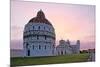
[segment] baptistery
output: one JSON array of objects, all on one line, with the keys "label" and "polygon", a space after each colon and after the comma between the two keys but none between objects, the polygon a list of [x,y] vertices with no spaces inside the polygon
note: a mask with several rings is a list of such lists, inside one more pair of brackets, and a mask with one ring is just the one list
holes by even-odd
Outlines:
[{"label": "baptistery", "polygon": [[55,41],[56,39],[55,34],[55,30],[53,26],[49,20],[47,19],[46,18],[44,12],[41,10],[40,9],[37,13],[36,17],[31,18],[25,26],[24,28],[23,35],[23,42],[24,52],[24,56],[28,57],[43,56],[53,56],[54,55],[55,45]]}]

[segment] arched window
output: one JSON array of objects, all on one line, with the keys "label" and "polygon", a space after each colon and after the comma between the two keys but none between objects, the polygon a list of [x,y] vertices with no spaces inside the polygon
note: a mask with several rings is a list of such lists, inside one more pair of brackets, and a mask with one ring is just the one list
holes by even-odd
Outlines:
[{"label": "arched window", "polygon": [[53,44],[52,48],[55,48],[55,45]]},{"label": "arched window", "polygon": [[39,44],[39,49],[40,51],[41,47]]},{"label": "arched window", "polygon": [[33,29],[34,31],[34,27],[33,25]]},{"label": "arched window", "polygon": [[46,49],[46,44],[45,46],[45,51]]},{"label": "arched window", "polygon": [[26,47],[27,49],[29,44],[27,42]]},{"label": "arched window", "polygon": [[38,41],[39,37],[37,34],[37,39]]},{"label": "arched window", "polygon": [[39,25],[38,30],[40,30],[40,26]]},{"label": "arched window", "polygon": [[33,51],[34,49],[34,44],[33,46]]},{"label": "arched window", "polygon": [[44,29],[45,31],[45,26]]},{"label": "arched window", "polygon": [[50,27],[49,30],[50,32]]},{"label": "arched window", "polygon": [[46,34],[45,36],[45,41],[46,39]]}]

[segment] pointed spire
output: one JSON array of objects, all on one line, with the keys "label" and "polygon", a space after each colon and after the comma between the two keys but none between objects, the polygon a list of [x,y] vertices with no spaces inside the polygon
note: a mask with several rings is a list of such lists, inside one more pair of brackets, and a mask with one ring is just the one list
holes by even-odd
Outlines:
[{"label": "pointed spire", "polygon": [[45,18],[45,14],[43,13],[42,9],[40,9],[37,14],[37,17],[41,18]]}]

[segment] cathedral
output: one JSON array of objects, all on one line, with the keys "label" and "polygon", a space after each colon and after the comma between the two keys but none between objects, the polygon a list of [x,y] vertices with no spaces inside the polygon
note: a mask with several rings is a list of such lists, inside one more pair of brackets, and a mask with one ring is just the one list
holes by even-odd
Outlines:
[{"label": "cathedral", "polygon": [[75,54],[79,54],[80,50],[80,42],[81,41],[77,40],[76,44],[71,44],[71,42],[69,40],[65,41],[66,40],[61,40],[60,39],[59,44],[56,48],[56,50],[55,54],[58,55],[62,55]]},{"label": "cathedral", "polygon": [[79,53],[80,49],[80,41],[78,40],[76,44],[77,45],[70,45],[70,43],[68,40],[67,42],[63,40],[60,40],[59,45],[57,46],[55,46],[56,37],[55,30],[53,26],[48,19],[46,19],[45,15],[41,9],[39,12],[38,10],[36,17],[31,18],[27,24],[25,25],[23,35],[23,39],[24,55],[25,57],[29,57],[44,56],[48,56],[63,55],[68,54]]}]

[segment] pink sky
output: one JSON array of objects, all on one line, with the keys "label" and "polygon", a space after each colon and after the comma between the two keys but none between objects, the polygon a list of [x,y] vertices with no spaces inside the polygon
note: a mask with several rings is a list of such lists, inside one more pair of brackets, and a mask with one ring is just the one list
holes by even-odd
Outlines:
[{"label": "pink sky", "polygon": [[49,3],[45,3],[33,2],[17,1],[11,1],[11,48],[16,48],[16,45],[18,49],[22,48],[23,43],[22,45],[23,31],[25,23],[26,25],[30,19],[36,16],[37,13],[41,8],[45,14],[46,18],[51,22],[55,29],[56,34],[56,38],[57,44],[55,45],[59,45],[58,44],[57,42],[62,39],[66,40],[69,39],[71,41],[75,41],[79,39],[81,42],[81,49],[95,48],[95,6],[93,5],[81,5],[69,4],[65,4]]}]

